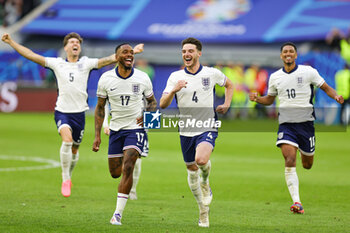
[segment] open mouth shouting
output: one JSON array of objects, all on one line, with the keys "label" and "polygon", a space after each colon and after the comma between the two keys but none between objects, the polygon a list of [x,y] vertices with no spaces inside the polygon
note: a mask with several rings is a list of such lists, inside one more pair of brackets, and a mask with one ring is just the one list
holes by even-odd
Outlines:
[{"label": "open mouth shouting", "polygon": [[72,50],[73,54],[78,54],[79,52],[79,47],[77,46],[73,46]]},{"label": "open mouth shouting", "polygon": [[184,62],[186,66],[190,65],[192,62],[192,57],[184,57]]},{"label": "open mouth shouting", "polygon": [[125,65],[128,66],[132,66],[133,62],[133,59],[129,58],[125,59]]}]

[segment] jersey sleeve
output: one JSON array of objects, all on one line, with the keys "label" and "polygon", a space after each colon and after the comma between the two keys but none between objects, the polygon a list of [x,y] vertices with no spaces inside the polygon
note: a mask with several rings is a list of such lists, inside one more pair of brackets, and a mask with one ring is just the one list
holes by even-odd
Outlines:
[{"label": "jersey sleeve", "polygon": [[79,61],[83,63],[85,68],[85,69],[90,70],[94,69],[98,69],[98,60],[100,59],[94,58],[89,58],[86,56],[84,56],[80,58]]},{"label": "jersey sleeve", "polygon": [[168,94],[172,91],[176,84],[174,78],[174,76],[175,75],[171,74],[168,80],[165,88],[163,92],[163,94]]},{"label": "jersey sleeve", "polygon": [[151,80],[149,76],[147,75],[144,76],[147,78],[146,82],[146,86],[144,92],[144,96],[147,98],[151,97],[153,94],[153,88]]},{"label": "jersey sleeve", "polygon": [[311,72],[310,71],[311,75],[311,83],[316,86],[318,87],[322,86],[325,81],[319,74],[317,70],[311,67],[310,66]]},{"label": "jersey sleeve", "polygon": [[107,89],[105,87],[104,80],[103,76],[104,78],[104,75],[102,75],[99,80],[98,82],[97,91],[96,93],[97,97],[103,98],[107,98]]},{"label": "jersey sleeve", "polygon": [[94,58],[88,58],[87,61],[87,65],[88,69],[97,69],[98,67],[98,60],[100,59]]},{"label": "jersey sleeve", "polygon": [[212,68],[214,73],[214,77],[215,83],[221,86],[224,86],[226,84],[227,78],[225,74],[216,68]]},{"label": "jersey sleeve", "polygon": [[53,57],[45,57],[45,66],[46,68],[55,69],[57,62],[58,59]]},{"label": "jersey sleeve", "polygon": [[270,77],[268,86],[268,90],[267,95],[272,96],[277,96],[278,92],[277,93],[277,88],[276,88],[274,80],[275,80],[273,74]]}]

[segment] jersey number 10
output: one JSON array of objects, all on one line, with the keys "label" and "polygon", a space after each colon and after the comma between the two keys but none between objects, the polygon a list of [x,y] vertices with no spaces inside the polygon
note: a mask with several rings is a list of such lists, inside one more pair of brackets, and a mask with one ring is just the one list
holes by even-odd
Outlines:
[{"label": "jersey number 10", "polygon": [[288,98],[290,99],[291,98],[295,98],[296,96],[295,89],[289,89],[285,90],[287,91]]}]

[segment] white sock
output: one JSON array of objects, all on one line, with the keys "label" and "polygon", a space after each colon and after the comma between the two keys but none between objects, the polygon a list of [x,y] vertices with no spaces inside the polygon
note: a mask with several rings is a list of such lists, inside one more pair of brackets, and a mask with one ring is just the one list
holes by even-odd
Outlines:
[{"label": "white sock", "polygon": [[298,202],[300,202],[299,191],[299,182],[298,177],[296,171],[296,167],[285,167],[285,178],[287,186],[289,190],[289,192],[293,201],[293,203]]},{"label": "white sock", "polygon": [[127,202],[129,196],[128,194],[118,193],[116,206],[115,213],[119,213],[120,215],[121,217],[122,215]]},{"label": "white sock", "polygon": [[201,206],[202,208],[202,192],[200,187],[199,178],[199,174],[198,170],[196,171],[192,171],[187,169],[188,173],[188,183],[191,190],[200,208]]},{"label": "white sock", "polygon": [[60,156],[62,172],[62,178],[63,182],[70,179],[70,177],[69,173],[72,157],[72,142],[62,142],[62,144],[60,150]]},{"label": "white sock", "polygon": [[75,153],[77,154],[72,154],[72,157],[70,169],[69,174],[71,178],[72,176],[72,172],[74,169],[79,159],[79,152]]},{"label": "white sock", "polygon": [[136,193],[136,187],[138,183],[141,171],[141,160],[142,162],[141,158],[138,158],[136,161],[134,168],[133,175],[133,184],[130,192]]},{"label": "white sock", "polygon": [[211,162],[210,160],[204,165],[196,165],[198,166],[200,171],[201,183],[203,184],[207,184],[209,180],[209,177],[208,179],[210,172],[211,166]]}]

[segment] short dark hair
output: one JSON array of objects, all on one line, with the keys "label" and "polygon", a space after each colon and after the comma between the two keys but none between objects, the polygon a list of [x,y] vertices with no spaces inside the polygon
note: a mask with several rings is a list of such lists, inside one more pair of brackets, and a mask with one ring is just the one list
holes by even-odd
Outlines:
[{"label": "short dark hair", "polygon": [[68,34],[64,37],[63,42],[63,44],[64,48],[67,44],[69,39],[74,38],[78,39],[80,43],[80,45],[83,41],[82,37],[77,33],[76,32],[72,32]]},{"label": "short dark hair", "polygon": [[198,39],[191,37],[188,38],[183,40],[182,43],[182,47],[186,44],[194,44],[196,47],[198,51],[202,51],[202,44]]},{"label": "short dark hair", "polygon": [[118,50],[124,45],[129,45],[131,44],[124,42],[126,43],[122,43],[118,45],[115,49],[115,53],[117,53]]},{"label": "short dark hair", "polygon": [[285,42],[281,47],[280,49],[281,53],[284,47],[289,45],[293,47],[294,47],[294,48],[297,53],[297,48],[295,44],[292,42]]}]

